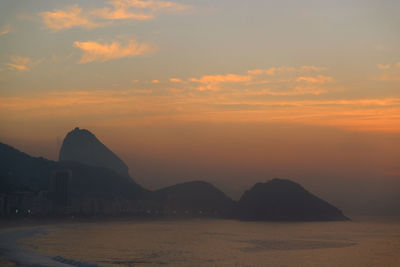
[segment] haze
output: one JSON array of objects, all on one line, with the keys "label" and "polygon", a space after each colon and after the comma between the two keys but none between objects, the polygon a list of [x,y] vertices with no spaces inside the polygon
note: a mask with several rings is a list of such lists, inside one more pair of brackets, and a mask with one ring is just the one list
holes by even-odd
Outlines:
[{"label": "haze", "polygon": [[233,198],[237,198],[254,183],[278,177],[293,179],[350,214],[385,215],[400,215],[400,22],[398,1],[267,1],[151,1],[129,0],[94,1],[22,1],[2,0],[0,4],[0,140],[29,154],[57,160],[59,147],[66,133],[76,127],[89,129],[128,164],[132,178],[147,188],[156,188],[184,181],[203,180],[212,182]]}]

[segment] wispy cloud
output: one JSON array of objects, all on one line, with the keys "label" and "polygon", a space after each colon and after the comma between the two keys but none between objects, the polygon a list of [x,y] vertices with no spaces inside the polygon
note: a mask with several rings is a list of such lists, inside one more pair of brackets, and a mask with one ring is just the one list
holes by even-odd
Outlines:
[{"label": "wispy cloud", "polygon": [[14,70],[22,72],[29,71],[32,65],[31,59],[29,57],[11,56],[10,55],[9,60],[12,61],[4,64],[9,67],[10,70]]},{"label": "wispy cloud", "polygon": [[219,85],[225,83],[241,83],[248,82],[252,80],[252,77],[248,75],[228,74],[224,75],[205,75],[199,78],[191,78],[190,80],[191,82],[200,83],[204,85],[197,88],[201,91],[204,90],[216,90],[220,89]]},{"label": "wispy cloud", "polygon": [[307,65],[302,65],[304,66],[296,67],[286,67],[288,66],[273,67],[266,69],[256,69],[248,70],[248,74],[253,75],[267,75],[272,76],[279,73],[287,73],[292,72],[296,73],[315,72],[320,72],[326,70],[326,67]]},{"label": "wispy cloud", "polygon": [[112,20],[130,19],[137,20],[148,20],[153,18],[153,14],[145,13],[142,11],[138,11],[134,12],[128,9],[130,7],[126,1],[110,1],[109,3],[113,6],[112,8],[108,7],[106,7],[99,9],[95,9],[91,11],[91,14],[95,16],[103,19]]},{"label": "wispy cloud", "polygon": [[324,71],[328,68],[320,66],[306,65],[304,65],[299,68],[299,71],[302,71],[309,72],[307,71],[318,72]]},{"label": "wispy cloud", "polygon": [[303,82],[312,83],[321,84],[332,81],[333,79],[334,78],[327,76],[319,75],[314,77],[308,76],[300,76],[295,80],[298,82],[305,81]]},{"label": "wispy cloud", "polygon": [[182,79],[178,78],[170,78],[169,81],[173,83],[181,83],[184,81]]},{"label": "wispy cloud", "polygon": [[108,3],[119,7],[123,6],[127,8],[132,8],[136,9],[147,10],[150,12],[154,12],[162,10],[165,11],[182,11],[186,10],[190,8],[190,6],[174,2],[168,1],[146,0],[148,1],[138,0],[113,0]]},{"label": "wispy cloud", "polygon": [[112,0],[108,2],[106,7],[84,10],[77,5],[70,6],[63,9],[55,9],[57,10],[43,12],[39,14],[42,18],[44,24],[49,28],[55,31],[77,27],[92,28],[97,26],[104,25],[104,21],[125,20],[149,20],[154,18],[159,14],[165,12],[180,12],[189,9],[190,6],[174,2],[166,1],[160,1],[122,0]]},{"label": "wispy cloud", "polygon": [[97,26],[97,24],[90,20],[90,18],[82,13],[82,9],[77,5],[73,5],[63,10],[59,9],[53,11],[49,11],[40,13],[44,24],[49,28],[55,31],[58,31],[64,29],[68,29],[74,27],[79,27],[92,28]]},{"label": "wispy cloud", "polygon": [[251,75],[263,75],[261,74],[271,75],[271,76],[275,74],[276,70],[276,68],[272,67],[273,68],[265,69],[258,69],[248,70],[248,73]]},{"label": "wispy cloud", "polygon": [[126,46],[122,46],[119,42],[113,42],[109,44],[106,43],[104,44],[92,41],[82,42],[74,42],[74,46],[82,50],[83,54],[79,63],[86,63],[96,61],[104,62],[105,61],[127,57],[132,57],[145,54],[152,51],[153,49],[150,45],[143,43],[139,43],[134,40],[130,40]]},{"label": "wispy cloud", "polygon": [[400,81],[400,62],[397,62],[392,65],[388,64],[378,64],[377,66],[380,71],[380,73],[376,78],[375,76],[374,80],[387,81],[392,81],[390,82],[396,81],[394,82]]},{"label": "wispy cloud", "polygon": [[92,10],[91,14],[103,19],[116,20],[124,19],[143,20],[148,20],[154,18],[156,14],[161,11],[183,11],[189,8],[189,6],[178,3],[167,1],[152,1],[130,0],[112,0],[107,3],[112,7],[106,7],[99,9]]},{"label": "wispy cloud", "polygon": [[[201,84],[195,88],[200,91],[205,91],[209,90],[213,91],[220,90],[226,90],[233,89],[238,87],[242,90],[250,88],[258,88],[257,93],[263,92],[265,94],[281,96],[288,95],[313,94],[320,94],[326,91],[325,89],[317,87],[333,80],[333,77],[322,75],[314,75],[317,73],[327,69],[323,67],[311,66],[289,67],[287,66],[282,66],[280,67],[273,67],[265,69],[261,69],[261,68],[248,70],[245,74],[223,74],[205,75],[198,78],[192,78],[188,79],[188,82]],[[267,84],[268,84],[272,87],[268,89],[259,87]],[[276,92],[271,88],[276,87]],[[308,77],[304,75],[308,73]]]},{"label": "wispy cloud", "polygon": [[382,64],[378,64],[377,67],[381,70],[386,70],[391,68],[391,65],[387,64],[387,65]]},{"label": "wispy cloud", "polygon": [[356,131],[367,131],[400,133],[400,98],[341,99],[323,100],[297,100],[292,98],[285,100],[276,100],[257,97],[253,98],[246,98],[238,92],[234,94],[221,93],[209,95],[205,94],[187,94],[177,91],[168,95],[160,95],[150,90],[140,89],[122,90],[63,92],[47,92],[31,96],[17,97],[0,97],[0,113],[5,114],[4,119],[10,117],[14,120],[25,120],[29,118],[41,119],[67,117],[77,117],[81,118],[82,114],[92,119],[101,118],[106,115],[114,117],[120,121],[122,117],[131,123],[133,117],[135,122],[152,123],[157,120],[216,121],[253,122],[251,121],[292,123],[308,125],[320,125],[329,126]]},{"label": "wispy cloud", "polygon": [[5,35],[11,32],[12,30],[10,25],[8,24],[4,25],[4,26],[0,28],[0,36]]},{"label": "wispy cloud", "polygon": [[314,87],[300,86],[295,86],[293,90],[279,91],[271,89],[248,90],[245,91],[240,94],[244,97],[255,96],[289,96],[310,95],[319,95],[327,92],[326,91],[326,90]]}]

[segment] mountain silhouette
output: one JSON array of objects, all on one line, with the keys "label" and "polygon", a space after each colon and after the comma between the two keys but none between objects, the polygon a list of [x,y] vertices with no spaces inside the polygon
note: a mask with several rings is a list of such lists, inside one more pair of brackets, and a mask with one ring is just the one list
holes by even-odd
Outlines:
[{"label": "mountain silhouette", "polygon": [[201,181],[193,181],[178,184],[157,190],[153,194],[154,198],[159,202],[163,203],[166,209],[180,213],[187,213],[187,215],[198,215],[229,216],[232,214],[236,203],[216,187],[209,183]]},{"label": "mountain silhouette", "polygon": [[84,129],[80,129],[77,127],[66,135],[59,153],[59,161],[68,161],[79,162],[88,165],[108,168],[113,170],[122,176],[129,177],[129,171],[127,165],[115,154],[96,138],[96,136],[89,131]]},{"label": "mountain silhouette", "polygon": [[51,178],[55,172],[68,170],[73,174],[69,186],[69,192],[73,198],[82,196],[98,198],[105,197],[114,197],[130,199],[136,199],[147,193],[148,191],[136,183],[129,177],[122,176],[110,169],[102,167],[97,167],[85,165],[77,162],[58,162],[45,159],[41,157],[32,157],[6,144],[0,143],[0,193],[11,193],[17,191],[51,191]]},{"label": "mountain silhouette", "polygon": [[[91,214],[93,210],[110,214],[120,214],[124,212],[136,213],[146,211],[146,214],[226,217],[244,220],[291,221],[317,221],[348,220],[339,209],[310,193],[297,183],[283,179],[274,179],[265,183],[257,183],[249,190],[245,192],[238,202],[234,201],[210,183],[199,181],[182,183],[152,191],[146,189],[134,182],[129,176],[127,166],[110,150],[97,139],[94,134],[86,130],[76,128],[65,136],[58,162],[45,159],[32,157],[0,142],[0,193],[13,195],[18,194],[28,200],[29,192],[49,192],[56,206],[68,199],[70,207],[76,207],[75,211],[79,213]],[[63,197],[57,198],[58,191]]]},{"label": "mountain silhouette", "polygon": [[335,221],[348,220],[341,211],[327,202],[317,197],[306,190],[300,185],[289,180],[283,179],[274,179],[265,183],[257,183],[249,190],[244,193],[238,203],[236,215],[239,219],[246,220],[286,221]]}]

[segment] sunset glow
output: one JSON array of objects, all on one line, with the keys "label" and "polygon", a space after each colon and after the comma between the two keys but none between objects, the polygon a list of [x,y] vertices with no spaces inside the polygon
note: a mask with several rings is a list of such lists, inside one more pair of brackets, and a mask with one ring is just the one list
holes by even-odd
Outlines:
[{"label": "sunset glow", "polygon": [[[390,183],[398,184],[400,179],[400,25],[398,1],[217,1],[156,1],[148,0],[64,1],[39,0],[26,2],[7,0],[0,2],[0,140],[37,156],[57,159],[60,142],[67,132],[78,126],[92,131],[128,163],[133,178],[142,184],[157,187],[179,181],[201,178],[216,181],[234,195],[241,190],[238,186],[254,180],[256,176],[293,176],[313,186],[332,199],[343,199],[329,191],[330,184],[343,180],[390,181],[381,189],[368,188],[380,196],[393,189]],[[233,176],[230,167],[231,162],[243,165],[243,171]],[[185,170],[174,170],[180,161],[185,161]],[[214,167],[215,162],[221,163],[221,170]],[[192,155],[184,155],[185,151],[194,151]],[[201,168],[203,172],[189,172]],[[267,156],[269,150],[276,156]]]}]

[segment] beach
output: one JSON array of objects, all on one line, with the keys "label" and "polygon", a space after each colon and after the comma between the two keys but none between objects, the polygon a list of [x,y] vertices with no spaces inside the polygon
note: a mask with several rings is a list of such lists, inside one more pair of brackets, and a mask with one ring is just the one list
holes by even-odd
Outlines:
[{"label": "beach", "polygon": [[34,238],[41,235],[45,235],[57,230],[68,228],[77,227],[78,223],[68,223],[55,220],[42,221],[26,220],[24,221],[17,221],[10,223],[9,221],[1,223],[0,234],[0,266],[28,266],[53,267],[74,266],[89,267],[97,265],[62,258],[62,257],[40,253],[32,249],[28,249],[19,241]]}]

